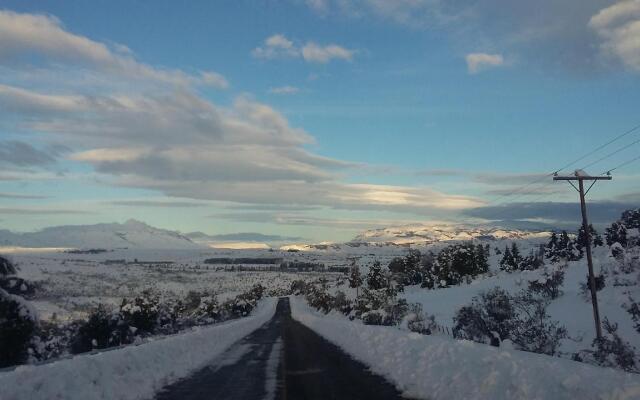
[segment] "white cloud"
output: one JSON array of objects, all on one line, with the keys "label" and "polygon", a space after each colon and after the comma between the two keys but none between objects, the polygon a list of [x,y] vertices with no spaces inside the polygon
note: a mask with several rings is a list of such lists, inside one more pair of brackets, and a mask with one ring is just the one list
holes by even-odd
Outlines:
[{"label": "white cloud", "polygon": [[256,58],[266,59],[287,58],[299,57],[299,50],[294,45],[294,43],[281,34],[275,34],[264,40],[264,46],[253,49],[251,54]]},{"label": "white cloud", "polygon": [[349,61],[351,61],[353,57],[354,51],[345,48],[334,44],[323,46],[318,45],[312,42],[308,42],[302,49],[302,54],[305,61],[319,63],[326,63],[334,59],[339,59]]},{"label": "white cloud", "polygon": [[351,61],[356,51],[335,44],[323,45],[319,45],[311,41],[302,46],[297,46],[290,40],[281,34],[275,34],[265,39],[263,46],[253,49],[251,53],[253,57],[264,59],[293,58],[301,58],[310,63],[327,63],[332,60],[336,59],[340,60]]},{"label": "white cloud", "polygon": [[105,44],[68,32],[55,17],[45,15],[29,14],[23,14],[0,10],[0,64],[21,62],[27,64],[30,55],[37,54],[45,57],[49,63],[60,63],[93,68],[107,73],[119,75],[132,79],[147,79],[181,85],[201,84],[224,88],[228,86],[228,82],[220,75],[214,72],[207,71],[196,74],[190,74],[177,70],[155,68],[135,60],[131,51],[125,46],[117,44],[111,48]]},{"label": "white cloud", "polygon": [[607,55],[618,59],[628,68],[635,71],[640,71],[640,0],[625,0],[617,3],[601,10],[590,19],[589,23],[589,27],[595,31],[602,40],[601,50]]},{"label": "white cloud", "polygon": [[269,89],[269,93],[274,94],[288,95],[297,93],[301,90],[297,87],[291,86],[284,86],[280,87],[273,87]]},{"label": "white cloud", "polygon": [[[482,204],[472,197],[450,195],[427,188],[344,183],[344,175],[355,169],[362,168],[362,164],[316,155],[306,147],[315,141],[310,134],[294,126],[276,109],[242,95],[229,106],[220,106],[199,95],[192,85],[198,83],[225,86],[225,79],[214,73],[189,74],[178,70],[163,70],[135,61],[125,47],[114,48],[68,32],[53,17],[3,12],[0,16],[0,66],[11,76],[20,76],[19,84],[0,85],[0,130],[16,132],[32,139],[36,147],[26,149],[16,162],[32,165],[43,168],[65,154],[70,161],[90,165],[96,170],[93,177],[113,185],[154,190],[165,195],[182,199],[215,200],[254,204],[333,207],[339,209],[401,211],[421,214],[442,213]],[[310,62],[327,62],[333,59],[351,59],[353,52],[336,45],[324,46],[309,44],[300,49],[283,35],[274,35],[265,41],[265,48],[294,53]],[[72,77],[60,73],[60,62],[74,75],[80,67],[90,75],[99,75],[101,84],[90,89],[74,83]],[[44,89],[36,74],[19,75],[27,63],[23,57],[28,55],[43,61],[38,67],[48,78]],[[71,150],[38,158],[38,149],[62,142]],[[139,77],[136,71],[144,73],[145,91],[133,84]],[[0,178],[13,179],[15,174]],[[285,93],[293,90],[280,88]]]},{"label": "white cloud", "polygon": [[475,53],[471,53],[466,55],[465,59],[467,64],[468,72],[474,74],[489,68],[503,66],[504,64],[504,57],[500,54]]}]

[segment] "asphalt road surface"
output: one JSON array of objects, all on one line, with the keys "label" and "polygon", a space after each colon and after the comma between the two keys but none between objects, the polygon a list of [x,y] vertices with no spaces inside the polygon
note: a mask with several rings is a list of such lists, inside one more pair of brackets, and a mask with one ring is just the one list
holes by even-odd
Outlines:
[{"label": "asphalt road surface", "polygon": [[159,400],[194,400],[198,399],[261,400],[280,399],[284,400],[381,399],[401,399],[399,392],[389,383],[382,378],[370,372],[364,364],[354,360],[337,347],[324,339],[305,326],[290,317],[289,298],[281,298],[278,303],[276,313],[273,319],[234,345],[204,368],[181,380],[166,387],[155,398]]}]

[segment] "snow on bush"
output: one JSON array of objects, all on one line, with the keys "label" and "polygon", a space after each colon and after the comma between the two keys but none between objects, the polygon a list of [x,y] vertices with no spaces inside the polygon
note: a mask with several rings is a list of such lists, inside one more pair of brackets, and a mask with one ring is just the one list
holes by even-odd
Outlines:
[{"label": "snow on bush", "polygon": [[8,293],[0,288],[0,368],[27,361],[28,355],[28,349],[31,338],[37,326],[37,317],[35,312],[23,298]]},{"label": "snow on bush", "polygon": [[209,327],[199,327],[185,333],[149,341],[142,344],[94,354],[79,355],[72,358],[37,366],[22,366],[10,372],[0,373],[0,399],[5,400],[19,400],[23,399],[42,400],[57,399],[76,400],[134,400],[151,398],[161,388],[201,368],[223,352],[234,343],[261,326],[272,318],[275,312],[275,299],[270,298],[263,301],[252,316]]},{"label": "snow on bush", "polygon": [[458,341],[435,336],[427,336],[383,326],[365,326],[334,314],[327,316],[316,315],[300,298],[291,298],[293,317],[341,348],[353,357],[370,367],[372,371],[389,379],[406,397],[437,400],[442,399],[508,400],[521,399],[552,399],[556,400],[573,399],[632,399],[640,397],[640,376],[610,369],[604,369],[569,360],[481,345],[468,341]]}]

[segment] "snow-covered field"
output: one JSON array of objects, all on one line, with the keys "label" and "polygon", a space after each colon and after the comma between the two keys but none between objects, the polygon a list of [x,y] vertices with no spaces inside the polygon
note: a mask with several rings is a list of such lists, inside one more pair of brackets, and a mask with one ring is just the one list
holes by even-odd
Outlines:
[{"label": "snow-covered field", "polygon": [[275,311],[276,298],[269,298],[262,301],[251,316],[208,327],[197,327],[188,332],[168,337],[159,337],[139,345],[91,354],[85,354],[38,366],[21,366],[12,371],[0,374],[0,400],[49,399],[106,400],[114,399],[127,400],[151,398],[159,389],[197,370],[223,352],[238,340],[247,335],[271,319]]},{"label": "snow-covered field", "polygon": [[[19,266],[18,276],[36,284],[37,288],[35,297],[32,302],[42,320],[56,319],[60,321],[85,317],[88,311],[99,304],[119,305],[123,298],[136,296],[148,289],[152,289],[169,298],[184,298],[189,291],[208,292],[223,300],[248,290],[255,284],[262,284],[268,292],[289,289],[292,281],[299,279],[308,280],[315,279],[319,274],[313,272],[229,271],[230,265],[210,265],[202,263],[205,259],[215,257],[279,257],[307,261],[316,259],[306,254],[298,254],[262,251],[162,250],[121,249],[95,254],[72,254],[57,250],[45,252],[39,251],[12,252],[9,257]],[[322,274],[328,278],[336,274]],[[253,266],[257,268],[268,266]]]},{"label": "snow-covered field", "polygon": [[431,335],[427,336],[400,330],[394,327],[367,326],[336,315],[324,316],[310,309],[302,298],[293,297],[291,301],[293,317],[340,347],[356,359],[368,365],[372,370],[393,382],[404,395],[410,398],[433,399],[485,399],[489,400],[534,399],[640,399],[640,376],[611,369],[605,369],[568,360],[456,340]]}]

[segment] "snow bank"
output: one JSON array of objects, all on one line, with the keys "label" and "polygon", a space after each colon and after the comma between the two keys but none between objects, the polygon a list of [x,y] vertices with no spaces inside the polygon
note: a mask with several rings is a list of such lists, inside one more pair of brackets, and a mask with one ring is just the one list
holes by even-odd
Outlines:
[{"label": "snow bank", "polygon": [[227,349],[235,342],[253,331],[271,319],[275,312],[276,298],[262,300],[252,316],[142,344],[95,354],[77,356],[73,358],[38,366],[22,366],[13,371],[0,374],[0,400],[29,399],[76,399],[83,400],[106,399],[141,399],[153,397],[154,393],[167,384],[177,380],[200,368]]},{"label": "snow bank", "polygon": [[432,336],[425,336],[388,327],[362,325],[339,316],[322,316],[311,310],[301,298],[291,298],[293,317],[343,349],[356,359],[370,366],[372,371],[386,377],[407,397],[430,399],[489,399],[493,400],[528,399],[640,399],[640,376],[609,369],[596,367],[568,360],[530,353],[496,348],[467,341],[458,341]]}]

